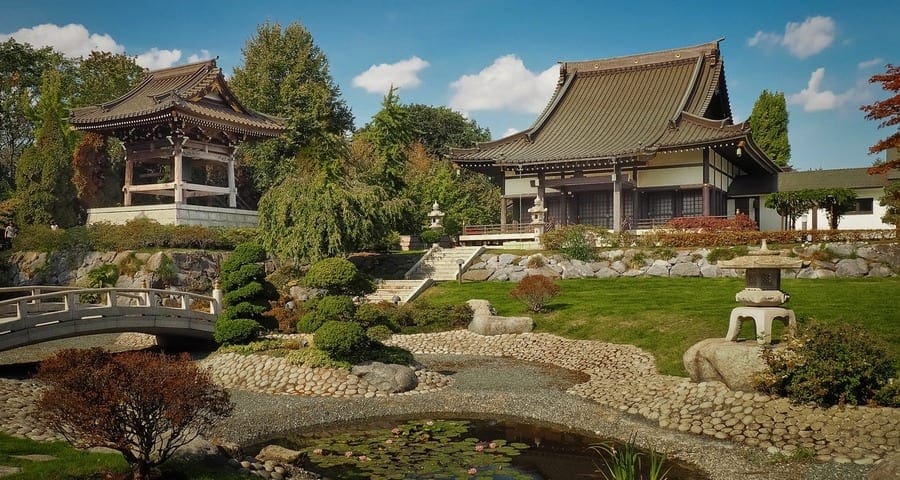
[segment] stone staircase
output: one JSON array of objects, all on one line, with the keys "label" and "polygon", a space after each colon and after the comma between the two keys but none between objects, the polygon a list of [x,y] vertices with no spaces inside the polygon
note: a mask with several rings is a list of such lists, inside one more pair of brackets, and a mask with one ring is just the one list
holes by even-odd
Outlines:
[{"label": "stone staircase", "polygon": [[405,278],[410,279],[422,279],[429,278],[436,281],[456,280],[460,269],[460,259],[462,262],[462,268],[463,272],[471,264],[474,259],[484,251],[484,247],[467,247],[447,248],[433,247],[406,273]]},{"label": "stone staircase", "polygon": [[412,300],[425,290],[435,281],[456,280],[460,267],[459,261],[462,260],[463,271],[484,251],[484,247],[461,247],[446,249],[438,247],[431,247],[422,257],[405,275],[405,280],[381,280],[376,291],[366,296],[367,302],[380,302],[385,301],[394,303],[398,297],[401,304]]},{"label": "stone staircase", "polygon": [[434,280],[427,279],[401,280],[380,280],[376,291],[366,296],[366,300],[373,303],[384,302],[395,303],[395,297],[400,298],[398,303],[402,304],[412,300],[432,284]]}]

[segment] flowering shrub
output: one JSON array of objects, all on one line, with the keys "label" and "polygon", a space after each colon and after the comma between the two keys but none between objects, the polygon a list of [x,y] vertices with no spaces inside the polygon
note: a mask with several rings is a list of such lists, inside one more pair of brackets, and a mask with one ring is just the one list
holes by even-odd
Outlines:
[{"label": "flowering shrub", "polygon": [[546,276],[540,275],[534,275],[523,278],[510,293],[510,295],[526,304],[531,311],[536,312],[540,312],[544,310],[551,299],[559,293],[560,287],[554,283],[552,279]]},{"label": "flowering shrub", "polygon": [[787,348],[783,350],[766,349],[762,356],[768,367],[768,371],[757,377],[757,387],[764,392],[786,396],[796,401],[803,402],[811,401],[823,406],[847,403],[857,405],[864,404],[874,399],[877,392],[882,389],[895,374],[894,364],[887,349],[875,338],[857,326],[845,324],[837,325],[811,324],[801,335],[789,341]]}]

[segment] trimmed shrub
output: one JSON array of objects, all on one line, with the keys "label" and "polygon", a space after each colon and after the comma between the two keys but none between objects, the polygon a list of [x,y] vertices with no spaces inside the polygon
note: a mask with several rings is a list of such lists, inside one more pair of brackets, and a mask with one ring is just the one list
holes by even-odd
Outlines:
[{"label": "trimmed shrub", "polygon": [[220,268],[223,274],[229,274],[238,271],[241,266],[248,264],[256,264],[266,261],[266,253],[264,248],[260,244],[250,242],[237,245],[234,250],[222,264]]},{"label": "trimmed shrub", "polygon": [[325,318],[321,315],[319,315],[314,312],[307,312],[301,316],[299,321],[296,324],[296,331],[299,333],[314,333],[325,323]]},{"label": "trimmed shrub", "polygon": [[430,247],[434,244],[440,242],[444,235],[443,228],[437,229],[426,228],[421,231],[419,236],[420,240],[426,247]]},{"label": "trimmed shrub", "polygon": [[448,319],[451,327],[456,328],[466,328],[472,320],[474,315],[474,312],[468,304],[464,303],[463,304],[455,305],[451,308]]},{"label": "trimmed shrub", "polygon": [[248,302],[241,302],[237,304],[230,306],[224,310],[220,319],[255,318],[260,316],[268,309],[264,306]]},{"label": "trimmed shrub", "polygon": [[314,342],[316,347],[326,353],[331,359],[352,361],[358,358],[364,358],[368,349],[369,341],[362,327],[354,322],[345,322],[332,320],[324,323],[314,334]]},{"label": "trimmed shrub", "polygon": [[357,308],[353,301],[349,296],[339,295],[330,295],[307,302],[308,312],[301,316],[300,320],[297,324],[297,330],[302,333],[313,333],[324,323],[331,320],[342,321],[353,321]]},{"label": "trimmed shrub", "polygon": [[670,228],[680,230],[690,230],[697,231],[710,230],[715,231],[719,230],[734,231],[754,231],[758,230],[758,226],[755,221],[745,214],[739,214],[732,218],[712,217],[684,217],[674,218],[668,221],[663,228]]},{"label": "trimmed shrub", "polygon": [[347,259],[334,257],[321,260],[313,264],[302,281],[306,287],[324,289],[330,295],[362,295],[373,292],[375,288],[374,284],[367,276],[360,272],[354,264]]},{"label": "trimmed shrub", "polygon": [[767,349],[761,354],[769,370],[757,378],[757,385],[762,391],[788,397],[799,402],[814,402],[823,406],[847,403],[855,405],[865,404],[874,399],[876,393],[883,389],[895,372],[893,361],[886,347],[875,338],[856,325],[828,325],[815,323],[808,326],[802,334],[789,342],[787,348],[782,351]]},{"label": "trimmed shrub", "polygon": [[223,299],[226,307],[229,306],[235,305],[244,301],[249,301],[256,298],[262,294],[264,290],[262,284],[256,281],[252,281],[248,283],[228,292],[223,295]]},{"label": "trimmed shrub", "polygon": [[724,248],[720,247],[714,248],[707,253],[707,261],[711,263],[715,263],[719,261],[731,260],[732,259],[739,256],[743,256],[747,254],[749,250],[746,246],[741,246],[739,247],[730,247]]},{"label": "trimmed shrub", "polygon": [[262,314],[269,309],[269,301],[279,298],[274,286],[264,280],[264,269],[261,264],[266,258],[266,251],[256,243],[245,243],[236,247],[230,256],[221,264],[220,273],[224,293],[223,300],[223,313],[222,318],[227,319],[247,318],[255,321],[259,326],[267,328],[275,328],[276,324],[274,317],[267,317]]},{"label": "trimmed shrub", "polygon": [[376,325],[366,329],[366,335],[370,340],[380,342],[388,340],[394,334],[387,326],[383,325]]},{"label": "trimmed shrub", "polygon": [[375,342],[370,348],[370,352],[366,358],[369,360],[388,364],[411,365],[415,364],[415,360],[413,354],[409,351],[399,347],[388,346],[384,345],[379,342]]},{"label": "trimmed shrub", "polygon": [[225,291],[230,291],[235,290],[251,282],[259,282],[265,279],[265,273],[264,268],[261,264],[252,263],[242,265],[235,270],[227,273],[221,281],[221,288]]},{"label": "trimmed shrub", "polygon": [[541,237],[541,241],[546,249],[559,251],[571,259],[585,261],[590,261],[594,259],[596,254],[596,244],[597,238],[604,235],[606,231],[599,227],[584,225],[571,225],[559,227],[546,233]]},{"label": "trimmed shrub", "polygon": [[533,276],[527,276],[517,283],[516,287],[510,292],[511,296],[519,300],[527,305],[530,311],[535,312],[540,312],[544,310],[551,299],[559,293],[560,289],[551,278],[541,275],[535,275]]},{"label": "trimmed shrub", "polygon": [[285,357],[291,364],[302,365],[311,368],[339,368],[348,370],[351,366],[349,363],[332,359],[324,352],[318,348],[310,347],[305,347],[295,351],[288,352]]},{"label": "trimmed shrub", "polygon": [[217,343],[224,345],[230,345],[247,343],[257,338],[261,330],[261,325],[257,322],[251,319],[243,318],[235,319],[219,319],[216,323],[214,338]]},{"label": "trimmed shrub", "polygon": [[392,323],[389,312],[378,304],[366,303],[359,306],[356,310],[354,317],[355,321],[365,328],[377,326],[383,326],[390,329]]},{"label": "trimmed shrub", "polygon": [[892,381],[880,389],[875,395],[874,399],[877,404],[888,407],[900,407],[900,382],[896,381]]}]

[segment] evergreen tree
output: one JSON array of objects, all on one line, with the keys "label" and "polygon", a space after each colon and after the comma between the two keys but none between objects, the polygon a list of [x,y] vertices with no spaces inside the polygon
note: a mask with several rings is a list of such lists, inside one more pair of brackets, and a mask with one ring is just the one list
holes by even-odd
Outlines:
[{"label": "evergreen tree", "polygon": [[71,162],[72,153],[65,123],[63,119],[66,112],[61,100],[61,74],[51,68],[44,73],[40,93],[40,99],[36,106],[40,121],[34,145],[27,148],[18,161],[16,171],[16,196],[21,200],[21,205],[17,212],[17,220],[23,224],[48,224],[54,219],[60,226],[72,226],[78,222],[75,186],[72,182],[73,174]]},{"label": "evergreen tree", "polygon": [[395,90],[392,86],[382,101],[382,108],[374,117],[368,128],[366,135],[373,145],[376,158],[375,167],[371,182],[381,186],[392,195],[400,192],[404,186],[404,174],[406,169],[407,155],[406,151],[411,141],[411,136],[406,113],[399,104],[399,97],[395,94]]},{"label": "evergreen tree", "polygon": [[340,97],[340,90],[330,75],[327,57],[314,43],[311,33],[296,21],[283,29],[278,23],[266,23],[258,27],[255,35],[248,40],[243,49],[243,64],[235,68],[229,84],[245,107],[283,118],[287,126],[285,137],[244,146],[241,153],[243,166],[250,169],[254,185],[260,194],[277,184],[287,176],[301,170],[300,159],[309,156],[300,154],[303,149],[322,142],[321,137],[342,136],[353,128],[353,116],[348,106]]},{"label": "evergreen tree", "polygon": [[489,128],[479,126],[475,120],[467,119],[461,114],[445,106],[436,107],[419,104],[410,104],[401,106],[406,112],[406,119],[413,136],[413,140],[423,144],[429,156],[442,158],[448,153],[450,148],[464,148],[473,147],[476,143],[491,141]]},{"label": "evergreen tree", "polygon": [[754,140],[773,162],[780,166],[788,166],[790,159],[790,146],[788,136],[788,125],[789,121],[785,98],[783,92],[771,92],[763,90],[753,107],[749,122]]}]

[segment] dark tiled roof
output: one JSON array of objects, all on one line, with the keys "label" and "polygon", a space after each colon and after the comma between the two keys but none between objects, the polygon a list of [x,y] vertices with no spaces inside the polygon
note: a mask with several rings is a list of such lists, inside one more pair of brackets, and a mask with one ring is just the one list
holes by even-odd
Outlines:
[{"label": "dark tiled roof", "polygon": [[880,188],[886,185],[888,178],[884,175],[871,175],[867,173],[867,168],[857,168],[783,172],[778,175],[778,191],[792,191],[817,188]]},{"label": "dark tiled roof", "polygon": [[104,131],[126,126],[158,123],[175,117],[184,119],[187,123],[260,136],[278,136],[284,129],[279,119],[246,109],[240,103],[228,87],[221,70],[212,60],[149,72],[140,84],[120,98],[103,104],[76,109],[71,112],[70,123],[78,130]]},{"label": "dark tiled roof", "polygon": [[[667,149],[729,142],[739,139],[751,142],[745,125],[732,125],[730,119],[712,120],[706,118],[713,110],[730,115],[718,41],[696,46],[632,56],[581,62],[561,63],[559,85],[548,106],[532,127],[523,132],[469,149],[453,149],[450,157],[461,163],[491,163],[519,165],[587,160],[637,158]],[[777,168],[764,156],[759,161],[765,164],[764,170],[775,172]]]}]

